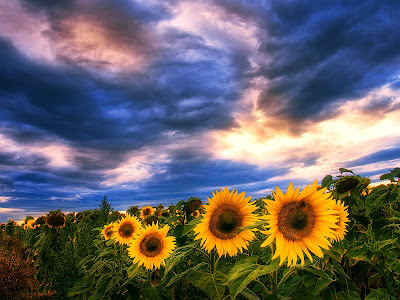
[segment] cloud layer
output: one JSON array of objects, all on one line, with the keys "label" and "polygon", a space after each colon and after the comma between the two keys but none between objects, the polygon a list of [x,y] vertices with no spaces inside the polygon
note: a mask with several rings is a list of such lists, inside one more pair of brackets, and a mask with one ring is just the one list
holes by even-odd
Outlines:
[{"label": "cloud layer", "polygon": [[399,156],[400,78],[398,68],[400,58],[399,5],[396,1],[332,2],[328,3],[296,1],[138,1],[0,1],[0,222],[28,214],[38,215],[49,209],[80,210],[96,207],[106,192],[115,209],[125,210],[129,205],[161,202],[167,204],[192,196],[208,197],[211,189],[225,186],[238,188],[259,197],[277,185],[285,185],[291,180],[302,184],[343,167],[353,167],[366,176],[374,176],[398,165]]}]

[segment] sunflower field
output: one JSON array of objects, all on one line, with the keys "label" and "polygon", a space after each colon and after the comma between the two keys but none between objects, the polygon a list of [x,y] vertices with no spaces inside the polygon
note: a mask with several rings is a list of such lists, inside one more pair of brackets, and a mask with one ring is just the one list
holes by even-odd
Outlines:
[{"label": "sunflower field", "polygon": [[0,238],[0,299],[250,299],[400,299],[400,167],[380,176],[382,182],[371,186],[371,179],[354,174],[351,170],[341,168],[339,176],[326,175],[319,184],[316,180],[305,187],[296,187],[291,183],[286,187],[278,187],[267,197],[253,200],[246,192],[225,188],[210,192],[208,199],[191,198],[166,207],[162,205],[141,207],[131,206],[124,214],[113,210],[105,196],[99,208],[81,212],[65,214],[58,209],[38,218],[28,216],[20,227],[13,220],[1,225]]}]

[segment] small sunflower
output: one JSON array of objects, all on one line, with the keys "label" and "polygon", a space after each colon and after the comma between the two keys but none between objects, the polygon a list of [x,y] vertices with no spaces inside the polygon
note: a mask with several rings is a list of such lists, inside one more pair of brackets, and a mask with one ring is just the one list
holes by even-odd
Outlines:
[{"label": "small sunflower", "polygon": [[33,225],[35,221],[34,219],[29,219],[31,220],[28,220],[26,224],[27,226],[27,228],[34,228]]},{"label": "small sunflower", "polygon": [[215,246],[219,256],[225,255],[236,256],[238,251],[242,252],[255,237],[254,233],[250,230],[244,230],[238,233],[237,231],[239,227],[243,227],[255,224],[259,218],[253,213],[257,208],[254,203],[249,203],[251,196],[245,198],[245,191],[238,195],[238,191],[234,189],[230,192],[226,186],[223,190],[213,192],[213,197],[209,200],[208,204],[204,206],[206,212],[203,219],[193,230],[197,235],[195,239],[201,239],[201,244],[209,253]]},{"label": "small sunflower", "polygon": [[175,237],[171,236],[167,236],[169,226],[167,225],[162,228],[158,228],[158,224],[153,224],[144,227],[146,228],[140,230],[139,235],[131,243],[128,249],[128,253],[131,258],[133,258],[133,262],[142,265],[144,265],[146,269],[160,268],[161,264],[164,264],[165,259],[169,256],[175,247]]},{"label": "small sunflower", "polygon": [[347,206],[344,206],[344,203],[339,200],[333,205],[332,209],[338,217],[338,222],[337,220],[336,225],[339,227],[334,229],[334,233],[335,237],[331,239],[334,241],[339,241],[344,239],[344,235],[346,234],[347,230],[346,231],[347,222],[349,222],[348,215]]},{"label": "small sunflower", "polygon": [[142,220],[144,220],[151,215],[154,214],[154,208],[150,206],[144,206],[146,207],[142,207],[140,214]]},{"label": "small sunflower", "polygon": [[115,222],[113,223],[111,223],[104,226],[102,231],[101,232],[101,233],[105,239],[106,240],[107,240],[113,237],[114,233],[114,228],[116,224]]},{"label": "small sunflower", "polygon": [[128,214],[127,215],[127,216],[114,225],[113,232],[114,230],[114,236],[117,242],[121,244],[127,244],[132,241],[134,237],[138,232],[141,227],[140,221],[135,217]]},{"label": "small sunflower", "polygon": [[191,216],[195,218],[197,218],[200,214],[199,210],[195,210],[197,211],[192,212]]},{"label": "small sunflower", "polygon": [[263,218],[269,221],[268,230],[262,233],[270,235],[267,239],[260,247],[264,247],[268,245],[276,238],[276,251],[272,259],[275,259],[280,256],[280,265],[288,258],[288,265],[296,265],[298,255],[301,261],[301,265],[304,265],[304,257],[303,252],[312,260],[309,250],[319,257],[324,256],[320,248],[328,249],[331,245],[327,238],[335,238],[334,231],[338,226],[337,224],[338,218],[335,211],[331,209],[335,201],[330,199],[331,193],[325,193],[326,187],[317,191],[317,180],[311,186],[307,185],[305,189],[300,193],[298,188],[294,190],[291,182],[285,195],[276,187],[275,201],[269,200],[263,200],[266,204],[269,214]]}]

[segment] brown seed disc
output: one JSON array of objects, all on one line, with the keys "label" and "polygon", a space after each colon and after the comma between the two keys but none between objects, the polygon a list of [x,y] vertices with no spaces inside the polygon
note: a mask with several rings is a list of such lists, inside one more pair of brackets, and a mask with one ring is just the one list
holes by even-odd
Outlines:
[{"label": "brown seed disc", "polygon": [[53,213],[48,216],[47,217],[46,221],[49,226],[52,227],[63,227],[65,224],[65,218],[63,214],[59,213]]},{"label": "brown seed disc", "polygon": [[159,235],[154,233],[152,233],[144,237],[140,244],[140,249],[141,253],[148,257],[154,257],[161,253],[163,246],[161,239]]},{"label": "brown seed disc", "polygon": [[108,226],[107,228],[106,226],[105,233],[107,237],[109,237],[113,235],[113,229],[112,231],[113,226]]},{"label": "brown seed disc", "polygon": [[216,209],[212,214],[209,224],[209,228],[212,233],[217,237],[221,239],[229,239],[233,238],[236,234],[237,229],[241,226],[243,221],[243,217],[240,212],[238,207],[234,205],[230,204],[223,204]]},{"label": "brown seed disc", "polygon": [[304,201],[298,202],[291,202],[284,205],[281,209],[278,214],[278,229],[287,240],[297,241],[301,241],[311,233],[314,227],[315,221],[315,215],[311,205]]},{"label": "brown seed disc", "polygon": [[120,235],[121,236],[125,238],[129,238],[133,235],[134,231],[134,227],[133,226],[130,222],[127,222],[120,225],[118,231]]}]

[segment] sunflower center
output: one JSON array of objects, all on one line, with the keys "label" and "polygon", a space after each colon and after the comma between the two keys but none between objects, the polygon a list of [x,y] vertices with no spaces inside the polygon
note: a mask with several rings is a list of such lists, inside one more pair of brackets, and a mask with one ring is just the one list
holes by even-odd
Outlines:
[{"label": "sunflower center", "polygon": [[209,228],[212,233],[217,237],[221,239],[229,239],[233,238],[236,234],[237,229],[242,225],[243,218],[240,212],[236,206],[229,204],[223,204],[215,210],[210,219]]},{"label": "sunflower center", "polygon": [[309,204],[304,201],[298,202],[293,202],[285,204],[281,209],[278,215],[278,229],[286,239],[294,241],[299,241],[308,236],[312,232],[315,222],[315,216],[312,208]]},{"label": "sunflower center", "polygon": [[140,245],[140,249],[141,253],[148,257],[154,257],[161,253],[162,249],[162,243],[159,237],[153,234],[149,234],[141,241]]},{"label": "sunflower center", "polygon": [[109,237],[113,235],[113,233],[112,226],[108,227],[107,227],[105,231],[106,236]]},{"label": "sunflower center", "polygon": [[134,228],[132,224],[130,223],[125,223],[120,226],[118,231],[121,236],[126,237],[126,238],[131,237],[134,232]]},{"label": "sunflower center", "polygon": [[149,215],[150,213],[150,208],[149,210],[148,208],[144,210],[143,213],[145,216]]}]

